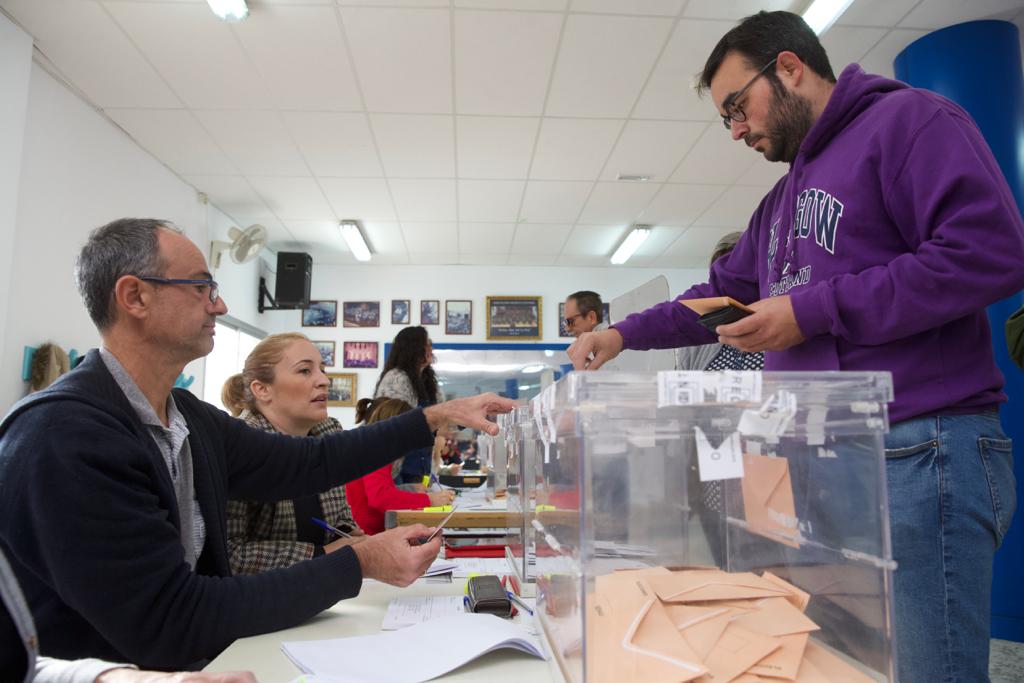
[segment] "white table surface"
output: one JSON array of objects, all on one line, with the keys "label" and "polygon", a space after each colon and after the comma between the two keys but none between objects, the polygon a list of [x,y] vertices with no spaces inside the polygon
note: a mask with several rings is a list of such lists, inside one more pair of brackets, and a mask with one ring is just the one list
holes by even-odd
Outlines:
[{"label": "white table surface", "polygon": [[[421,580],[406,588],[402,589],[375,582],[364,582],[360,595],[353,599],[342,601],[302,625],[276,632],[237,640],[206,667],[204,671],[248,670],[254,672],[260,683],[287,683],[302,673],[283,653],[280,646],[283,641],[325,639],[378,633],[388,605],[394,597],[405,596],[462,595],[466,579],[455,579],[451,584],[429,583]],[[558,683],[562,680],[553,664],[514,650],[501,650],[486,654],[444,676],[433,680],[458,682],[517,683]]]}]

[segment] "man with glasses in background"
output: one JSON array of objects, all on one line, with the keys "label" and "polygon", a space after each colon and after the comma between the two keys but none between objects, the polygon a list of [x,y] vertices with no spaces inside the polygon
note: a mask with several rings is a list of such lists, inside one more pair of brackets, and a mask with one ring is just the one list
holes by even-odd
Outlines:
[{"label": "man with glasses in background", "polygon": [[671,300],[629,317],[606,331],[582,335],[568,351],[576,367],[596,369],[623,350],[677,347],[718,341],[746,352],[766,351],[765,370],[891,371],[895,390],[886,445],[887,484],[895,571],[895,631],[900,682],[988,681],[990,600],[993,556],[1008,528],[1016,504],[1011,445],[1000,425],[998,405],[1007,399],[995,360],[985,307],[1024,288],[1024,224],[1009,187],[975,123],[959,106],[941,96],[847,66],[837,81],[819,39],[799,16],[785,12],[762,12],[741,21],[715,46],[700,76],[699,91],[708,92],[733,140],[791,167],[759,205],[733,252],[713,264],[708,282],[688,289],[679,299],[727,295],[752,306],[754,314],[708,333],[687,308]]},{"label": "man with glasses in background", "polygon": [[119,219],[92,232],[75,265],[77,285],[103,342],[75,370],[14,406],[0,425],[0,550],[9,560],[37,625],[43,654],[63,658],[98,657],[161,669],[196,667],[238,638],[290,627],[359,592],[364,577],[404,587],[420,576],[438,554],[441,539],[420,543],[432,530],[420,525],[395,529],[284,569],[250,576],[231,576],[226,543],[226,499],[275,501],[321,492],[378,469],[403,452],[433,444],[433,432],[457,423],[496,434],[488,414],[510,411],[516,402],[489,394],[434,405],[367,427],[306,440],[254,430],[173,384],[185,365],[213,350],[216,317],[228,311],[199,249],[172,224],[154,219]]},{"label": "man with glasses in background", "polygon": [[564,304],[564,320],[565,328],[572,336],[577,337],[586,332],[606,330],[609,326],[608,322],[604,320],[603,303],[600,295],[595,292],[587,290],[582,290],[569,295]]}]

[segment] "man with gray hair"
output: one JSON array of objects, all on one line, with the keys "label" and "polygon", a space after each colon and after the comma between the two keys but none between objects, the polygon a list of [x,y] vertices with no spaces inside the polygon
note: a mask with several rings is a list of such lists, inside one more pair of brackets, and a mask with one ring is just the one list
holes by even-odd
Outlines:
[{"label": "man with gray hair", "polygon": [[418,578],[439,552],[440,539],[419,543],[431,530],[421,525],[392,530],[291,567],[251,576],[231,576],[226,545],[226,500],[232,498],[271,501],[318,493],[378,469],[406,451],[432,444],[432,433],[453,423],[497,433],[487,415],[510,410],[516,403],[492,394],[465,398],[414,411],[376,425],[317,438],[300,439],[257,431],[173,385],[185,364],[212,351],[216,317],[228,311],[199,249],[168,221],[122,218],[94,231],[77,259],[77,283],[103,341],[74,371],[13,407],[0,425],[0,550],[8,556],[37,622],[45,654],[65,658],[93,656],[159,668],[186,668],[213,656],[237,638],[285,628],[300,623],[342,599],[358,595],[363,577],[403,586]]},{"label": "man with gray hair", "polygon": [[594,331],[600,331],[608,328],[608,322],[604,319],[603,304],[600,294],[587,290],[581,290],[569,295],[564,304],[564,321],[566,328],[572,336],[577,337],[584,333]]}]

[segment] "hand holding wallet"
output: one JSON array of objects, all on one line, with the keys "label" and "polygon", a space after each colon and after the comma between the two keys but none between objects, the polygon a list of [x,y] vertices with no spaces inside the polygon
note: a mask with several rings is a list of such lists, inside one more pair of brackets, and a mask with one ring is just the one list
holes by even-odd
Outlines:
[{"label": "hand holding wallet", "polygon": [[729,297],[712,297],[700,299],[681,300],[679,303],[689,308],[699,314],[697,321],[713,333],[718,326],[735,322],[755,312],[747,306]]}]

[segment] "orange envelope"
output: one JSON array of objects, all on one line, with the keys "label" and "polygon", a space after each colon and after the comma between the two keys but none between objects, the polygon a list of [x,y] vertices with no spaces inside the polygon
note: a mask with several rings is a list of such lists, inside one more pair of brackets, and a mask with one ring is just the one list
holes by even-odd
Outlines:
[{"label": "orange envelope", "polygon": [[674,624],[701,660],[706,658],[729,625],[732,619],[738,611],[727,607],[712,606],[708,607],[685,604],[666,604],[665,608],[667,613]]},{"label": "orange envelope", "polygon": [[727,296],[682,300],[678,302],[694,311],[699,315],[703,315],[708,313],[728,306],[732,306],[748,312],[755,312],[751,308]]},{"label": "orange envelope", "polygon": [[722,600],[737,600],[770,597],[785,597],[786,590],[751,573],[729,573],[721,571],[702,571],[692,572],[678,572],[665,576],[647,576],[646,581],[664,602],[700,602]]},{"label": "orange envelope", "polygon": [[804,654],[804,659],[794,683],[873,683],[875,679],[867,675],[813,641],[808,641]]},{"label": "orange envelope", "polygon": [[767,598],[756,602],[757,609],[743,612],[736,617],[735,622],[745,628],[764,635],[773,636],[782,636],[803,633],[818,630],[819,626],[789,602],[785,596],[777,598]]},{"label": "orange envelope", "polygon": [[799,547],[799,543],[791,538],[799,536],[788,460],[784,458],[750,455],[745,453],[743,457],[744,472],[741,488],[747,525],[749,530],[791,547]]},{"label": "orange envelope", "polygon": [[742,674],[776,650],[779,646],[775,639],[755,633],[735,624],[730,624],[707,657],[704,662],[709,671],[708,675],[698,680],[710,683],[724,683],[732,680]]},{"label": "orange envelope", "polygon": [[782,588],[788,592],[787,600],[802,612],[804,612],[810,600],[810,594],[770,572],[764,571],[761,578],[765,579]]},{"label": "orange envelope", "polygon": [[807,632],[776,637],[775,639],[779,644],[779,649],[772,653],[749,668],[749,672],[754,674],[791,680],[795,680],[801,665],[809,636]]}]

